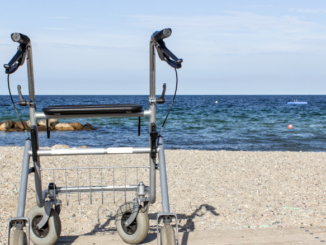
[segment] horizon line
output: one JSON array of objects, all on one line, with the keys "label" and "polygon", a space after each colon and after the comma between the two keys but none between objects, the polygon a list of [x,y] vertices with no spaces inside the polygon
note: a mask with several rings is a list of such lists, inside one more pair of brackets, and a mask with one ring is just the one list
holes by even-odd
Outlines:
[{"label": "horizon line", "polygon": [[[177,96],[325,96],[326,94],[177,94]],[[143,94],[38,94],[34,96],[149,96],[151,95]],[[164,96],[173,96],[173,94],[167,95],[167,94]],[[9,94],[7,95],[0,95],[1,96],[10,96]],[[157,94],[156,96],[161,96],[161,94]],[[18,95],[11,95],[14,96],[20,96]]]}]

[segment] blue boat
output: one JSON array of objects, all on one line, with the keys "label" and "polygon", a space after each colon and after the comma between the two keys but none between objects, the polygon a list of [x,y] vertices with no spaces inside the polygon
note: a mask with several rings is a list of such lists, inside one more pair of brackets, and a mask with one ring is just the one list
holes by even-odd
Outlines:
[{"label": "blue boat", "polygon": [[292,102],[287,102],[288,105],[305,105],[309,103],[307,102],[302,102],[295,100]]}]

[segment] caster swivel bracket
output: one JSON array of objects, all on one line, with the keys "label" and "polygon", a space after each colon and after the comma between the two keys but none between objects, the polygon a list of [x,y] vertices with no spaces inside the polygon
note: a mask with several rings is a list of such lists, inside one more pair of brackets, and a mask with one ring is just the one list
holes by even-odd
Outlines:
[{"label": "caster swivel bracket", "polygon": [[177,243],[175,244],[179,245],[178,234],[178,221],[177,214],[175,213],[170,213],[166,212],[164,213],[158,213],[157,216],[157,245],[159,245],[159,223],[162,219],[166,218],[175,219],[176,227],[176,241]]},{"label": "caster swivel bracket", "polygon": [[10,244],[10,231],[13,226],[16,226],[17,223],[21,223],[22,222],[25,227],[26,225],[27,239],[27,245],[30,245],[30,221],[28,217],[13,217],[15,218],[10,218],[8,228],[8,244]]}]

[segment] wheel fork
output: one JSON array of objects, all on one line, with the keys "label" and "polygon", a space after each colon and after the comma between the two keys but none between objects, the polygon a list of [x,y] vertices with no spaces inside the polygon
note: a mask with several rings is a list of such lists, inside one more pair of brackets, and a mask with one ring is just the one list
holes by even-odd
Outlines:
[{"label": "wheel fork", "polygon": [[27,227],[26,228],[27,236],[27,245],[30,245],[30,221],[28,217],[14,217],[9,219],[8,232],[8,244],[10,244],[10,232],[11,228],[15,226],[15,227],[21,229],[19,230],[23,230],[23,226]]},{"label": "wheel fork", "polygon": [[179,244],[178,239],[178,223],[177,214],[175,213],[170,213],[164,212],[166,213],[158,213],[157,218],[157,245],[161,245],[159,243],[160,232],[159,231],[159,224],[162,219],[163,219],[164,224],[170,224],[173,219],[175,219],[176,227],[176,237],[177,245]]}]

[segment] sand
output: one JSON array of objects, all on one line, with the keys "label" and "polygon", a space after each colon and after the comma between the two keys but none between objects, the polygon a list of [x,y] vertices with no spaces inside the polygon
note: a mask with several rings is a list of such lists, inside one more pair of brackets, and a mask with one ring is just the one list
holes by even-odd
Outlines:
[{"label": "sand", "polygon": [[[173,150],[166,150],[166,157],[171,211],[178,214],[180,231],[190,233],[253,229],[282,228],[319,227],[326,226],[326,202],[325,187],[326,153],[306,152],[263,152],[223,151]],[[116,210],[124,201],[124,193],[120,194],[104,193],[102,205],[102,193],[95,194],[91,197],[84,194],[78,201],[77,195],[68,198],[69,206],[65,195],[60,197],[64,204],[60,216],[62,223],[62,236],[85,235],[104,235],[116,233],[114,218]],[[0,244],[6,244],[8,219],[16,216],[23,148],[19,147],[0,147],[1,176],[0,183]],[[135,166],[148,164],[148,155],[100,155],[96,156],[42,157],[41,162],[43,168],[61,167],[112,166]],[[101,173],[95,170],[90,171],[79,171],[79,181],[87,185],[90,174],[92,183],[110,184],[113,174],[111,169]],[[155,231],[155,224],[156,214],[162,210],[160,193],[159,176],[157,173],[157,202],[149,207],[151,232]],[[53,181],[53,175],[56,182],[65,181],[64,171],[53,171],[43,170],[43,188],[47,187],[48,183]],[[35,204],[35,191],[33,174],[29,178],[26,212]],[[137,174],[134,168],[127,172],[127,184],[136,184]],[[77,183],[76,172],[66,170],[66,175],[70,186]],[[138,178],[148,185],[148,171],[139,170]],[[124,169],[115,172],[115,180],[124,183]],[[128,199],[134,197],[130,194]]]}]

